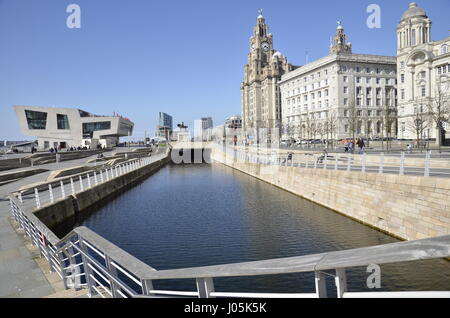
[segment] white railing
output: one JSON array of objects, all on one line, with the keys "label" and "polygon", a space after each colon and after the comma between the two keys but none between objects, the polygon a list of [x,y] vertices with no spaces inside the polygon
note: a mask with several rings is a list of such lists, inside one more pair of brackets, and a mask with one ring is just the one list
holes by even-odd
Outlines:
[{"label": "white railing", "polygon": [[[60,240],[31,212],[22,210],[15,198],[11,196],[10,201],[13,215],[33,244],[37,246],[41,254],[49,263],[52,271],[58,273],[64,283],[65,288],[87,288],[89,296],[122,298],[137,297],[193,297],[208,298],[217,297],[240,298],[321,298],[332,296],[340,298],[370,297],[443,297],[450,298],[449,291],[351,292],[347,284],[346,269],[373,264],[386,264],[410,261],[450,257],[450,235],[414,241],[394,243],[377,246],[295,257],[212,266],[159,271],[142,262],[92,231],[85,227],[78,227]],[[315,288],[307,293],[262,293],[224,292],[215,290],[214,279],[225,277],[240,277],[272,275],[313,272]],[[161,290],[153,288],[153,282],[160,280],[179,280],[179,279],[196,281],[196,290]],[[336,295],[328,295],[326,281],[327,277],[332,278],[336,286]]]},{"label": "white railing", "polygon": [[[10,196],[11,211],[13,216],[25,233],[38,248],[41,255],[48,261],[50,268],[60,276],[66,289],[72,288],[76,289],[87,288],[89,296],[122,298],[135,297],[192,297],[209,298],[213,297],[242,298],[321,298],[332,296],[340,298],[351,297],[450,297],[450,291],[433,291],[429,292],[413,291],[377,292],[353,292],[348,289],[346,270],[355,267],[396,263],[411,261],[450,257],[450,235],[406,242],[393,243],[384,245],[294,257],[202,267],[159,271],[142,262],[86,227],[78,227],[60,239],[30,211],[24,208],[17,198]],[[265,293],[224,292],[215,289],[214,279],[226,277],[237,277],[260,276],[314,272],[314,289],[307,293],[273,293],[269,291]],[[196,284],[195,290],[162,290],[153,288],[153,282],[161,280],[180,280],[194,280]],[[331,277],[336,285],[336,295],[328,295],[326,279]],[[254,157],[256,161],[269,161],[276,158]]]},{"label": "white railing", "polygon": [[423,166],[406,164],[405,152],[401,153],[398,165],[392,164],[386,164],[386,157],[384,153],[380,153],[377,160],[374,161],[375,155],[370,155],[372,162],[368,164],[367,161],[368,155],[364,153],[360,155],[344,154],[335,153],[331,154],[325,153],[284,153],[277,150],[266,151],[244,150],[239,148],[225,147],[222,145],[214,145],[216,151],[219,151],[224,153],[235,162],[242,163],[250,163],[277,166],[286,166],[310,169],[322,169],[361,172],[387,174],[412,175],[430,177],[450,177],[450,168],[431,168],[432,162],[431,153],[427,151]]},{"label": "white railing", "polygon": [[63,199],[71,195],[75,195],[103,183],[108,182],[129,173],[148,165],[163,158],[167,154],[161,153],[153,156],[136,159],[130,159],[129,161],[115,165],[115,166],[85,173],[75,177],[62,178],[55,181],[50,181],[37,187],[26,189],[17,193],[19,201],[25,209],[38,209],[45,205],[54,203],[55,201]]}]

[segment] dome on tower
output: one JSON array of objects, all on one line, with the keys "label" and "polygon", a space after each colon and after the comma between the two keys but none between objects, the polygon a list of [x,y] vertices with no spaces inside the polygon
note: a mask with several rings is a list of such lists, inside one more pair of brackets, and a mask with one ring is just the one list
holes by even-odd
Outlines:
[{"label": "dome on tower", "polygon": [[275,59],[277,56],[280,60],[281,59],[284,57],[282,53],[277,51],[277,52],[274,53],[272,57],[272,59]]},{"label": "dome on tower", "polygon": [[428,18],[424,9],[418,7],[416,2],[412,2],[411,4],[410,2],[409,8],[402,16],[401,20],[404,20],[415,17],[421,17]]}]

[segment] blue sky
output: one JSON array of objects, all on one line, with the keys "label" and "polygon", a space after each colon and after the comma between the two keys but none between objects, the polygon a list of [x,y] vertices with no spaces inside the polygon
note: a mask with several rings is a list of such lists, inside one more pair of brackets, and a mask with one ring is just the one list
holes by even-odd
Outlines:
[{"label": "blue sky", "polygon": [[[11,105],[26,105],[68,107],[77,107],[103,116],[117,111],[135,121],[135,136],[143,136],[145,130],[152,136],[157,123],[159,110],[174,116],[174,125],[184,120],[192,129],[194,119],[206,116],[212,116],[215,124],[221,124],[227,116],[240,113],[240,84],[249,49],[249,41],[260,7],[274,37],[274,47],[288,57],[289,62],[298,65],[305,64],[305,49],[309,52],[309,61],[328,55],[329,37],[334,34],[337,20],[342,22],[356,53],[395,55],[396,45],[395,28],[410,1],[362,0],[329,1],[281,0],[276,1],[236,0],[168,0],[163,1],[141,0],[0,0],[0,139],[23,139]],[[450,0],[423,0],[417,2],[433,21],[432,39],[437,40],[448,36],[450,27],[448,15],[450,11]],[[366,8],[371,2],[381,6],[382,29],[368,29]],[[81,6],[81,29],[68,29],[66,8],[71,2]]]}]

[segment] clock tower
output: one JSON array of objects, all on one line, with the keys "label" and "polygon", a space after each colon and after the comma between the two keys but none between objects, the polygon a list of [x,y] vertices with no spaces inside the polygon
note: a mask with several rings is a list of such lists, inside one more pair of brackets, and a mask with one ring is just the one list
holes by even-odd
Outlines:
[{"label": "clock tower", "polygon": [[294,69],[294,67],[287,62],[287,58],[273,49],[273,35],[269,33],[269,29],[261,10],[260,9],[256,24],[253,30],[253,34],[250,39],[250,51],[248,55],[248,62],[244,67],[244,79],[241,85],[241,109],[243,121],[243,130],[246,134],[246,138],[254,142],[263,142],[263,139],[271,142],[276,140],[274,134],[279,134],[281,123],[281,98],[278,83],[281,79],[282,75]]}]

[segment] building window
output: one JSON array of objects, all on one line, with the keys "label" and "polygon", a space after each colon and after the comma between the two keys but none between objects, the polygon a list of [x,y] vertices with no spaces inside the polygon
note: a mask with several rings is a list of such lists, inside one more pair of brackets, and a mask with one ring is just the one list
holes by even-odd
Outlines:
[{"label": "building window", "polygon": [[405,89],[401,89],[401,99],[404,100],[405,98]]},{"label": "building window", "polygon": [[400,76],[401,80],[401,83],[404,83],[405,81],[405,74],[401,74]]},{"label": "building window", "polygon": [[42,112],[27,110],[25,110],[26,117],[29,129],[45,130],[46,128],[47,114],[46,112]]},{"label": "building window", "polygon": [[421,96],[424,97],[426,96],[426,90],[425,86],[422,86],[421,89]]},{"label": "building window", "polygon": [[420,73],[420,78],[425,79],[426,75],[426,73],[427,72],[423,71],[421,72]]},{"label": "building window", "polygon": [[359,73],[360,71],[360,67],[356,67],[356,72]]},{"label": "building window", "polygon": [[361,98],[357,98],[356,100],[356,104],[357,106],[361,106]]},{"label": "building window", "polygon": [[343,76],[343,80],[344,82],[348,82],[348,77],[347,76]]},{"label": "building window", "polygon": [[68,120],[68,116],[64,114],[57,114],[57,129],[66,130],[70,129],[69,121]]},{"label": "building window", "polygon": [[348,92],[348,87],[344,87],[343,90],[344,94],[347,94]]},{"label": "building window", "polygon": [[382,79],[378,78],[376,80],[376,84],[380,84],[381,80]]},{"label": "building window", "polygon": [[344,106],[347,106],[348,104],[348,99],[346,98],[344,98]]},{"label": "building window", "polygon": [[104,122],[95,122],[83,123],[82,126],[83,133],[83,137],[88,138],[92,138],[94,130],[95,131],[103,130],[107,130],[111,129],[111,123],[110,121],[106,121]]},{"label": "building window", "polygon": [[348,117],[348,110],[344,110],[344,117]]},{"label": "building window", "polygon": [[366,102],[366,106],[373,106],[371,105],[372,103],[370,98],[367,98]]},{"label": "building window", "polygon": [[448,52],[448,45],[445,44],[441,46],[441,54],[447,54]]},{"label": "building window", "polygon": [[359,77],[356,78],[356,83],[360,83],[361,82],[361,78]]}]

